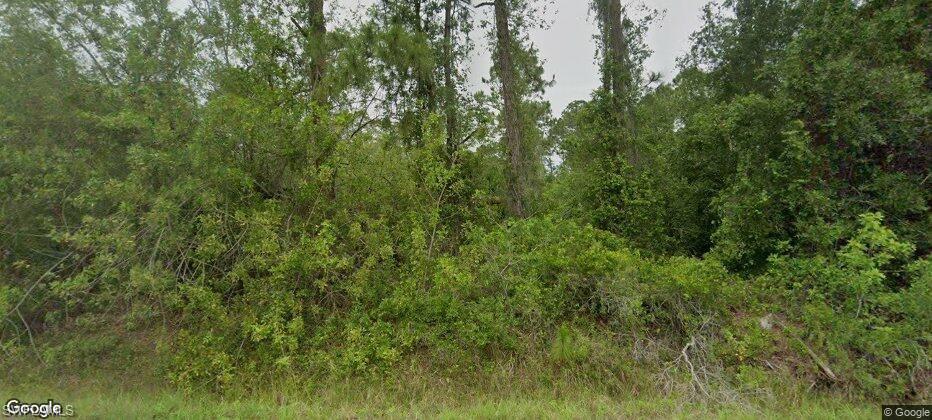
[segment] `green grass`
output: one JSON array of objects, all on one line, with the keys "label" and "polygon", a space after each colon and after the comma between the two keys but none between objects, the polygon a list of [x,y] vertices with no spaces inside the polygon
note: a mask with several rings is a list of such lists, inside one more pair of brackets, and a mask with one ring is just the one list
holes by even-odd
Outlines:
[{"label": "green grass", "polygon": [[242,418],[486,418],[719,418],[725,419],[792,418],[832,419],[877,418],[880,405],[852,404],[838,400],[814,399],[810,401],[727,404],[689,403],[678,399],[658,397],[613,397],[581,390],[555,395],[554,391],[507,395],[479,390],[465,394],[460,386],[436,387],[427,393],[406,394],[397,390],[404,388],[357,384],[346,382],[311,390],[281,394],[273,391],[241,398],[226,398],[201,394],[182,393],[168,387],[161,389],[105,386],[100,383],[75,383],[55,387],[31,385],[0,385],[0,397],[4,401],[14,397],[22,401],[39,402],[52,398],[59,402],[72,405],[77,416],[95,418],[166,418],[189,419]]}]

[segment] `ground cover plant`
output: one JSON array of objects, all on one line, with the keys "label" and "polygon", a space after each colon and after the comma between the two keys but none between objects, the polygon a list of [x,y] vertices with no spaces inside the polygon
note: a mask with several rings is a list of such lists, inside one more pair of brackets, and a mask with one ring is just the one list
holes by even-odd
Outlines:
[{"label": "ground cover plant", "polygon": [[[0,390],[33,395],[61,392],[108,417],[139,413],[148,407],[167,417],[329,416],[568,417],[647,415],[864,417],[882,402],[928,403],[932,373],[932,265],[930,259],[931,8],[925,1],[730,0],[709,4],[676,77],[668,83],[644,72],[645,33],[658,14],[613,0],[591,1],[602,86],[555,117],[543,95],[550,84],[528,33],[541,19],[544,2],[529,0],[448,0],[378,1],[352,21],[333,20],[338,4],[322,1],[6,0],[0,5],[0,368],[9,373]],[[494,55],[485,90],[473,91],[466,78],[470,54],[487,46]],[[89,396],[94,386],[124,391]],[[800,401],[797,413],[776,401]]]}]

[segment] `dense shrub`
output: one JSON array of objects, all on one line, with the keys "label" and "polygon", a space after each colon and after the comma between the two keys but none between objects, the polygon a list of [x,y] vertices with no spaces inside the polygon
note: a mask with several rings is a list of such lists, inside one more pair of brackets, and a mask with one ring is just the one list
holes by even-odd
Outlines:
[{"label": "dense shrub", "polygon": [[802,337],[828,358],[827,362],[842,384],[853,391],[873,395],[908,395],[922,390],[923,373],[930,369],[928,352],[931,344],[926,333],[929,325],[929,306],[922,306],[929,301],[929,268],[927,259],[907,264],[915,246],[900,241],[893,232],[882,224],[882,215],[868,212],[860,217],[860,227],[853,237],[830,256],[810,258],[774,257],[769,272],[761,279],[765,288],[773,293],[780,305],[773,308],[800,330]]},{"label": "dense shrub", "polygon": [[[12,0],[0,8],[0,367],[11,368],[35,362],[59,374],[110,363],[134,369],[152,362],[179,386],[225,391],[251,379],[379,374],[420,361],[436,372],[461,373],[523,363],[554,372],[625,382],[634,367],[649,372],[650,386],[710,398],[766,391],[803,378],[806,385],[875,399],[928,399],[932,282],[930,243],[929,7],[920,0],[890,2],[837,0],[729,0],[711,6],[675,81],[638,80],[648,52],[642,41],[649,20],[610,23],[600,1],[595,9],[603,29],[622,29],[599,39],[604,50],[623,33],[627,58],[603,63],[607,84],[586,101],[574,102],[555,123],[541,99],[543,69],[525,35],[515,32],[518,97],[511,129],[524,133],[510,148],[496,141],[496,95],[465,95],[464,74],[456,72],[472,43],[422,27],[420,2],[380,2],[358,26],[304,28],[308,2],[223,1],[177,11],[165,1],[85,1],[37,2]],[[514,22],[522,28],[533,23],[528,2],[516,1]],[[468,33],[470,14],[447,17],[461,22]],[[309,43],[308,28],[325,32]],[[563,160],[543,155],[548,146]]]},{"label": "dense shrub", "polygon": [[[243,290],[225,296],[203,286],[182,289],[192,321],[180,339],[174,377],[181,382],[206,380],[220,384],[245,372],[229,373],[245,366],[255,369],[304,367],[313,371],[330,370],[337,374],[384,369],[417,352],[494,355],[545,348],[553,337],[566,339],[563,324],[585,320],[605,325],[602,331],[622,343],[639,338],[679,336],[681,341],[698,332],[703,323],[721,320],[730,312],[722,302],[741,302],[730,276],[717,264],[681,259],[654,262],[640,257],[607,234],[572,222],[545,218],[528,220],[502,227],[473,229],[457,252],[432,254],[424,231],[416,227],[396,245],[370,247],[358,260],[361,265],[338,263],[352,258],[336,256],[332,233],[322,232],[304,259],[293,260],[294,251],[284,253],[282,265],[297,264],[317,274],[312,282],[275,287],[290,278],[301,278],[300,272],[277,268],[270,271],[284,273],[281,281],[266,277],[255,291],[244,283]],[[377,231],[361,234],[357,240],[379,241]],[[335,265],[308,267],[307,261],[335,261]],[[262,257],[268,262],[274,253]]]}]

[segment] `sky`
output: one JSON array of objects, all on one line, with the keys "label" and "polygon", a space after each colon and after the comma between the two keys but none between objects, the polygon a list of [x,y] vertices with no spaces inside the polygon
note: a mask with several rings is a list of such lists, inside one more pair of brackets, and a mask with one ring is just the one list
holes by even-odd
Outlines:
[{"label": "sky", "polygon": [[[548,28],[532,30],[530,36],[544,61],[545,77],[554,79],[556,83],[545,92],[545,99],[550,101],[554,115],[559,115],[568,104],[575,100],[588,98],[590,94],[600,83],[595,56],[595,44],[593,37],[597,29],[590,13],[588,0],[553,0],[553,4],[548,6],[543,17],[550,24]],[[675,59],[689,49],[689,35],[699,28],[701,21],[701,9],[709,0],[623,0],[623,4],[635,5],[640,4],[665,12],[652,25],[646,37],[647,46],[654,52],[644,65],[647,72],[660,72],[665,80],[671,80],[675,73]],[[491,64],[490,55],[481,31],[474,34],[477,47],[470,66],[470,82],[476,90],[483,88],[481,78],[488,75]],[[351,10],[371,4],[376,0],[337,0],[340,6]]]},{"label": "sky", "polygon": [[[593,37],[597,29],[589,10],[589,0],[550,0],[542,19],[550,25],[545,29],[534,29],[529,36],[544,60],[545,78],[554,80],[555,84],[548,88],[544,96],[551,104],[554,115],[560,115],[570,102],[581,99],[587,99],[600,82],[595,56],[596,46]],[[659,72],[667,82],[675,76],[675,60],[690,48],[689,36],[701,26],[701,9],[710,0],[622,0],[622,4],[634,9],[640,4],[662,12],[661,17],[653,22],[646,37],[646,42],[653,53],[645,64],[645,72]],[[491,65],[490,52],[482,30],[477,29],[473,36],[476,46],[470,65],[470,84],[473,89],[488,89],[480,80],[488,75]],[[379,0],[329,0],[328,13],[336,11],[335,18],[339,21],[353,20],[357,12]],[[186,0],[169,0],[179,9],[184,7]],[[477,15],[481,18],[488,18],[489,10]]]}]

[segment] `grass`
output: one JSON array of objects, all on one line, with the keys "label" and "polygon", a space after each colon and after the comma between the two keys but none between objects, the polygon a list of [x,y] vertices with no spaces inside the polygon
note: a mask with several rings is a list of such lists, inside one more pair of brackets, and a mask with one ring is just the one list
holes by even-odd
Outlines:
[{"label": "grass", "polygon": [[51,399],[63,404],[70,404],[79,418],[141,418],[172,419],[255,418],[403,418],[480,419],[699,418],[746,419],[774,418],[853,419],[878,417],[881,405],[868,402],[852,402],[841,397],[810,393],[808,386],[794,386],[777,378],[770,385],[774,392],[764,392],[728,404],[698,402],[681,395],[672,395],[659,391],[656,376],[624,365],[615,366],[612,374],[599,376],[594,368],[553,368],[544,361],[545,357],[527,357],[519,363],[512,359],[487,364],[473,371],[442,371],[418,358],[387,372],[346,379],[312,380],[307,372],[253,379],[250,384],[237,384],[221,395],[201,389],[184,391],[166,381],[166,374],[155,367],[156,356],[117,358],[112,356],[97,360],[96,366],[58,365],[44,369],[22,369],[25,363],[8,365],[11,369],[0,381],[0,406],[12,397],[25,402],[42,402]]},{"label": "grass", "polygon": [[111,380],[50,386],[34,384],[16,385],[0,385],[0,397],[5,401],[14,397],[22,401],[39,402],[52,398],[61,403],[73,405],[76,416],[94,418],[166,418],[189,419],[238,418],[479,418],[483,419],[508,418],[713,418],[730,419],[789,418],[838,419],[877,418],[880,409],[879,405],[862,405],[831,399],[817,399],[785,404],[775,401],[767,403],[718,404],[689,403],[679,399],[659,397],[613,397],[581,389],[556,395],[554,391],[506,394],[477,390],[467,393],[457,386],[435,387],[427,393],[420,392],[408,394],[398,392],[399,387],[346,382],[283,394],[272,391],[238,398],[225,398],[213,395],[184,393],[166,386],[161,388],[107,385]]}]

